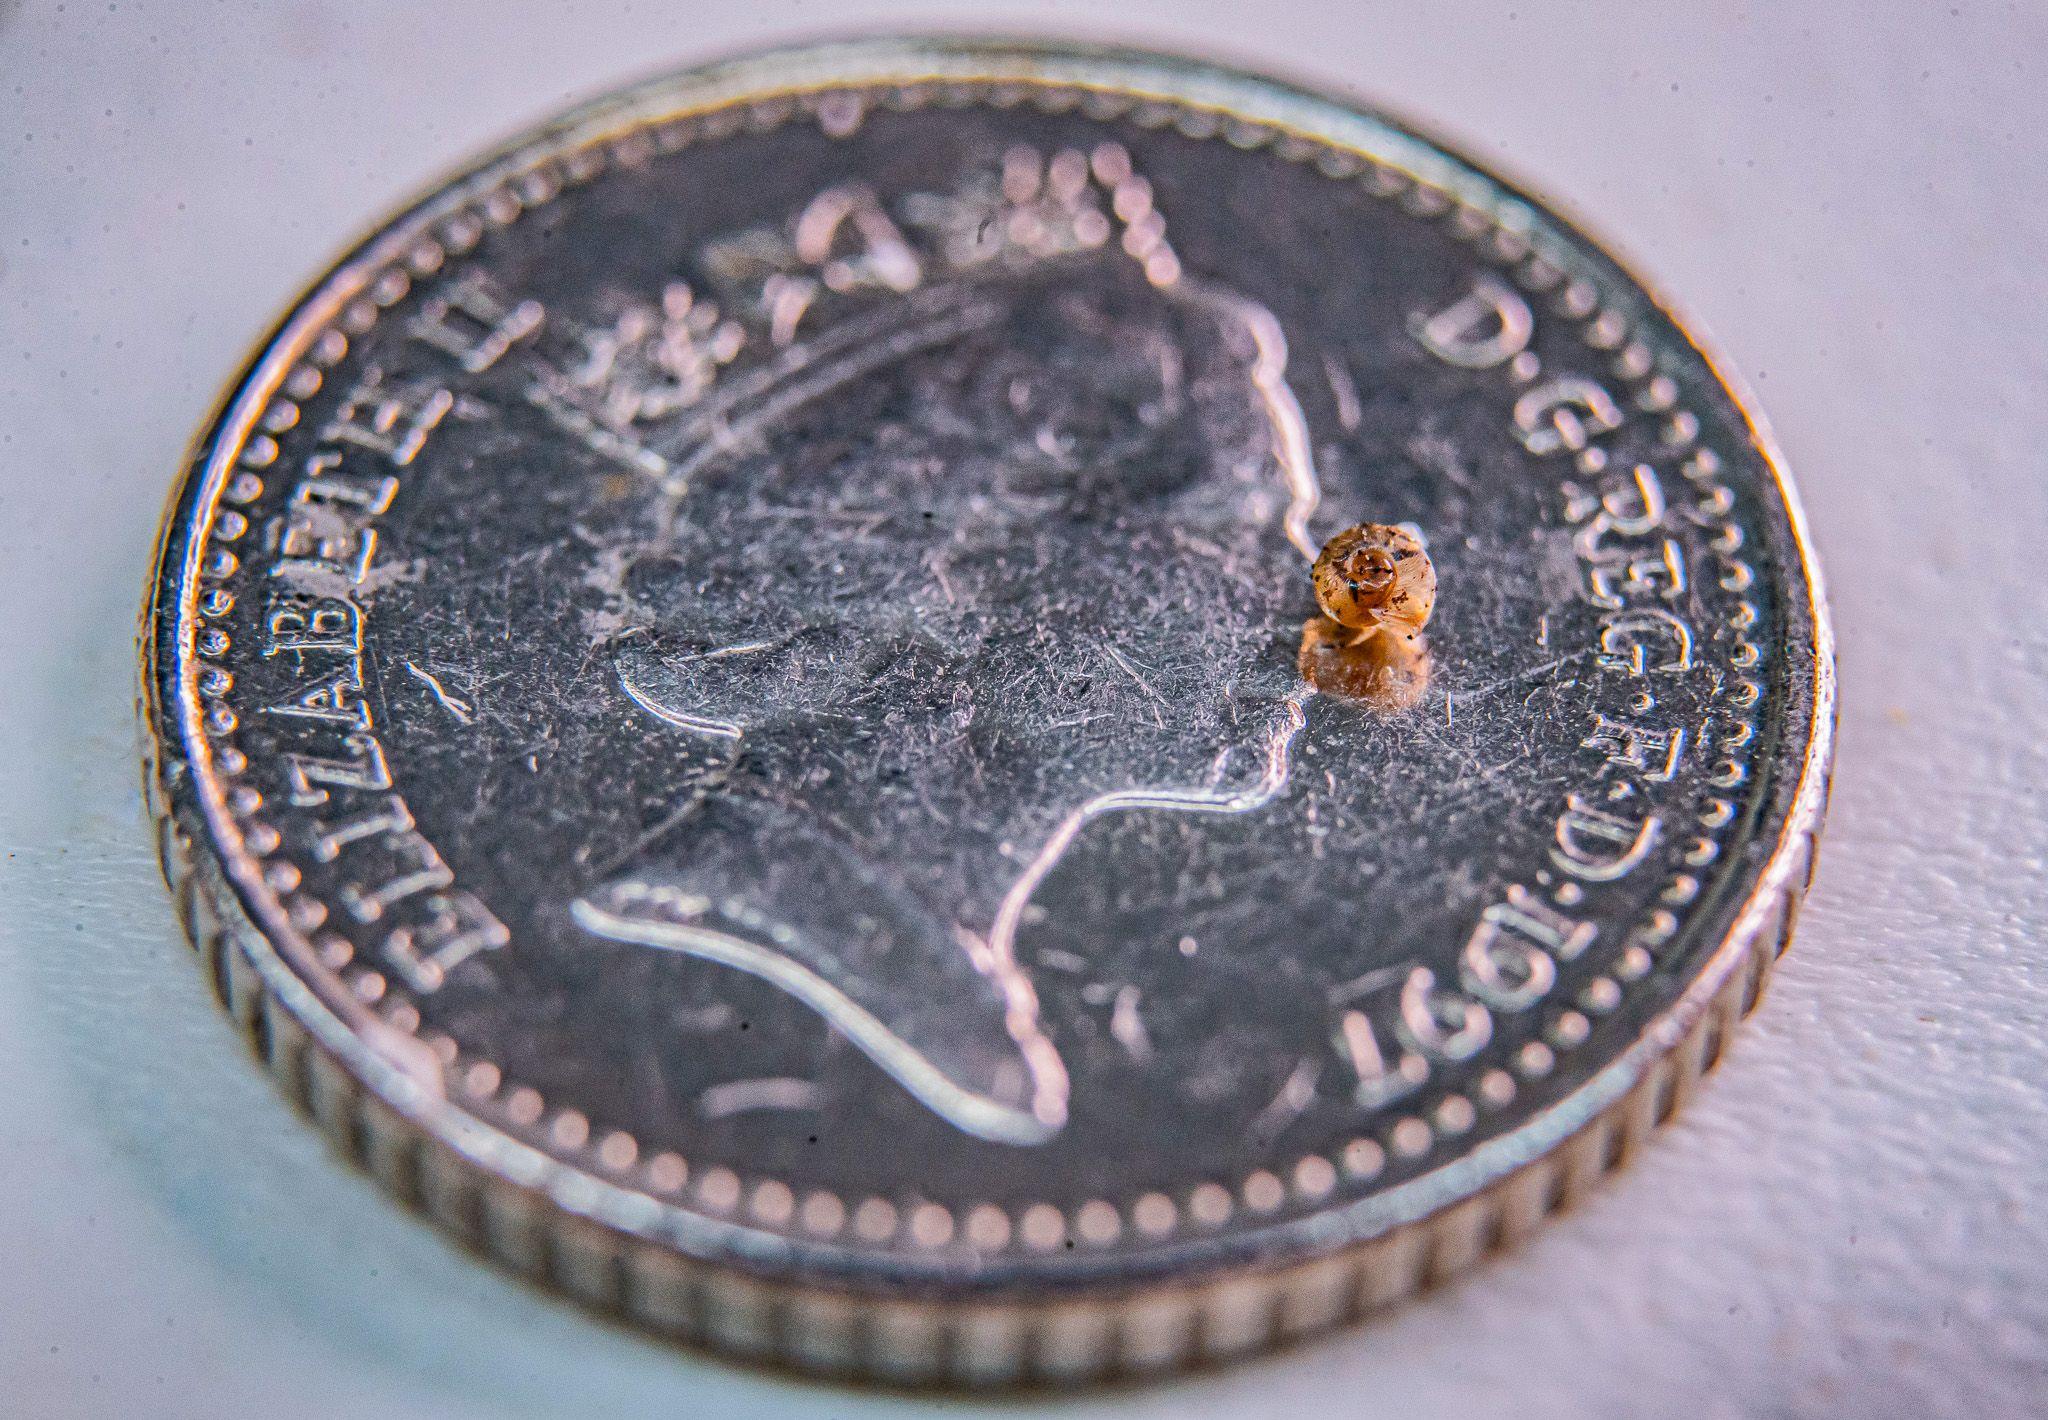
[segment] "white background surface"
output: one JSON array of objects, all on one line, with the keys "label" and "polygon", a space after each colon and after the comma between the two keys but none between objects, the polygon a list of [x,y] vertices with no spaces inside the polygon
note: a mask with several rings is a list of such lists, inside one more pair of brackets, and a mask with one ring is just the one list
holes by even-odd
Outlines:
[{"label": "white background surface", "polygon": [[591,1320],[468,1259],[335,1163],[244,1055],[195,973],[158,886],[138,808],[131,708],[133,620],[159,504],[218,385],[301,282],[376,214],[482,143],[610,82],[734,44],[882,20],[1116,32],[1224,50],[1355,88],[1431,123],[1573,206],[1689,304],[1759,390],[1799,478],[1831,579],[1841,648],[1842,722],[1832,822],[1799,943],[1727,1066],[1628,1172],[1517,1253],[1386,1319],[1275,1359],[1172,1385],[986,1408],[1146,1417],[1999,1416],[2048,1413],[2048,935],[2042,912],[2048,805],[2048,16],[2024,4],[1589,6],[1346,3],[898,5],[799,3],[160,4],[0,0],[0,1179],[0,1416],[36,1417],[880,1416],[945,1404],[802,1385],[681,1354]]}]

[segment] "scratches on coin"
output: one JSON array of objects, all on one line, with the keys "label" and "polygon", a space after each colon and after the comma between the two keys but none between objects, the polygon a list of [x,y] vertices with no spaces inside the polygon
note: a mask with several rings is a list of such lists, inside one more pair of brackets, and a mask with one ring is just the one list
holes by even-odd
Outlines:
[{"label": "scratches on coin", "polygon": [[1251,1122],[1248,1132],[1256,1141],[1265,1142],[1275,1138],[1306,1110],[1314,1100],[1322,1066],[1318,1060],[1303,1055],[1298,1061],[1276,1094]]},{"label": "scratches on coin", "polygon": [[1119,988],[1115,997],[1110,1027],[1111,1033],[1135,1062],[1143,1063],[1151,1058],[1153,1049],[1139,1010],[1141,995],[1138,987],[1128,984]]},{"label": "scratches on coin", "polygon": [[437,677],[410,660],[403,662],[409,674],[426,687],[436,701],[461,724],[466,726],[472,724],[476,718],[474,707],[471,703],[451,693]]},{"label": "scratches on coin", "polygon": [[1340,428],[1347,433],[1356,431],[1362,423],[1362,410],[1356,385],[1343,361],[1332,353],[1324,353],[1322,362],[1335,405]]},{"label": "scratches on coin", "polygon": [[812,1110],[820,1108],[824,1102],[824,1090],[812,1081],[789,1077],[763,1077],[729,1081],[707,1087],[699,1094],[697,1108],[703,1118],[716,1120],[750,1112]]}]

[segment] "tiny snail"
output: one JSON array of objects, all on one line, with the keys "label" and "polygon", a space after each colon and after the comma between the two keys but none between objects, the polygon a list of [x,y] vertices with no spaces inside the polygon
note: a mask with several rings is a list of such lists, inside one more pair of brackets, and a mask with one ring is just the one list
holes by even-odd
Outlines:
[{"label": "tiny snail", "polygon": [[1420,631],[1433,612],[1437,576],[1418,532],[1413,527],[1366,523],[1350,527],[1330,538],[1313,564],[1311,578],[1322,614],[1305,622],[1298,664],[1301,675],[1321,693],[1388,711],[1409,710],[1421,700],[1430,679],[1430,656]]},{"label": "tiny snail", "polygon": [[1363,523],[1346,528],[1328,540],[1313,564],[1311,575],[1318,603],[1328,619],[1356,633],[1352,644],[1362,644],[1384,630],[1408,644],[1414,642],[1432,614],[1436,591],[1436,572],[1417,532],[1410,526]]}]

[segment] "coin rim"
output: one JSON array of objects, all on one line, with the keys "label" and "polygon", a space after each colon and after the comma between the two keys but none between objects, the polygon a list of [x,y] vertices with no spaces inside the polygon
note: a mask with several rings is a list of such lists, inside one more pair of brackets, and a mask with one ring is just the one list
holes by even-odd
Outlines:
[{"label": "coin rim", "polygon": [[[1073,1376],[1241,1351],[1405,1294],[1514,1236],[1623,1159],[1717,1059],[1733,1016],[1751,1009],[1791,928],[1824,811],[1834,722],[1833,646],[1824,592],[1800,501],[1752,397],[1668,300],[1562,208],[1462,156],[1456,147],[1342,94],[1176,55],[1096,45],[913,35],[755,51],[634,84],[521,133],[383,220],[317,279],[264,341],[220,401],[167,507],[142,624],[145,778],[181,920],[210,966],[217,990],[294,1097],[386,1184],[498,1258],[662,1330],[698,1333],[728,1349],[845,1370],[974,1379],[1005,1370],[992,1358],[1014,1354],[1017,1374]],[[245,439],[297,331],[321,324],[346,302],[402,228],[497,183],[527,154],[556,147],[571,133],[595,142],[608,119],[634,129],[674,113],[838,86],[948,82],[1092,83],[1178,103],[1299,109],[1315,141],[1342,148],[1330,121],[1365,124],[1383,156],[1390,146],[1445,183],[1478,181],[1493,199],[1527,201],[1640,294],[1700,356],[1740,413],[1777,486],[1806,590],[1814,666],[1805,755],[1792,793],[1771,792],[1786,820],[1748,895],[1688,987],[1621,1052],[1566,1098],[1463,1156],[1371,1198],[1376,1229],[1306,1228],[1366,1200],[1231,1236],[1202,1269],[1160,1281],[1128,1254],[1094,1276],[1010,1282],[997,1294],[952,1275],[787,1277],[791,1245],[732,1225],[699,1255],[655,1234],[669,1208],[586,1174],[440,1102],[376,1051],[295,973],[266,936],[254,861],[227,855],[184,744],[207,748],[194,703],[179,703],[192,645],[186,631],[196,529],[189,518],[220,473],[214,451]],[[880,1294],[907,1308],[889,1330],[864,1313],[847,1322],[865,1340],[829,1347],[831,1306]],[[1132,1345],[1131,1310],[1140,1296],[1185,1344]],[[1789,577],[1787,615],[1801,612]]]}]

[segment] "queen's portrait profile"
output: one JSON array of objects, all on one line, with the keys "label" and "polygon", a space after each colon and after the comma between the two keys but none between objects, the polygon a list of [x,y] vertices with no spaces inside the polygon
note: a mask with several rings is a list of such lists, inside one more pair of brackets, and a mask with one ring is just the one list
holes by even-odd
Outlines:
[{"label": "queen's portrait profile", "polygon": [[1319,484],[1278,321],[1260,304],[1182,267],[1146,185],[1120,148],[1011,152],[956,191],[883,204],[855,187],[828,193],[779,232],[713,250],[702,287],[735,272],[757,299],[757,327],[744,343],[700,288],[669,296],[641,345],[671,340],[665,386],[634,404],[634,433],[659,465],[644,478],[647,535],[597,569],[616,614],[601,653],[645,732],[711,758],[660,840],[581,890],[569,910],[580,931],[611,942],[705,959],[765,980],[821,1017],[929,1109],[974,1137],[1024,1146],[1052,1137],[1068,1118],[1070,1080],[1018,942],[1041,913],[1033,894],[1092,822],[1112,813],[1254,813],[1284,793],[1310,693],[1296,669]]}]

